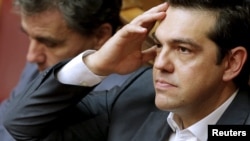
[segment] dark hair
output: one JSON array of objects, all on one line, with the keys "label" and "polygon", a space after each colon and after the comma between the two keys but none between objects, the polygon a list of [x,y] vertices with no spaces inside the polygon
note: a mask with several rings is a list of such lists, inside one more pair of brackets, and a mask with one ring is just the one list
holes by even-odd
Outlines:
[{"label": "dark hair", "polygon": [[111,24],[113,31],[113,35],[116,31],[122,24],[120,17],[120,12],[122,4],[122,0],[14,0],[14,6],[22,12],[27,15],[31,15],[43,12],[43,11],[56,9],[62,14],[69,28],[73,29],[83,35],[88,35],[94,33],[95,29],[101,25],[105,23]]},{"label": "dark hair", "polygon": [[170,5],[174,7],[192,8],[214,12],[216,17],[216,23],[211,32],[208,33],[208,37],[215,42],[218,47],[218,64],[220,64],[227,53],[230,53],[230,50],[238,46],[243,46],[247,51],[248,55],[246,63],[244,65],[242,70],[238,76],[234,80],[235,84],[240,87],[247,87],[249,79],[250,65],[249,55],[250,43],[250,6],[248,1],[244,0],[167,0]]}]

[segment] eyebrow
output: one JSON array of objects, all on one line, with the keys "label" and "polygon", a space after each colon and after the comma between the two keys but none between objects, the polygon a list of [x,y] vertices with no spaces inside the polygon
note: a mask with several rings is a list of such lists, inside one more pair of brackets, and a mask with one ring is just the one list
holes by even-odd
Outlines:
[{"label": "eyebrow", "polygon": [[194,41],[190,39],[184,38],[180,38],[178,39],[173,39],[169,42],[176,44],[187,44],[192,46],[196,48],[201,48],[201,46],[199,45]]},{"label": "eyebrow", "polygon": [[[177,39],[172,39],[168,42],[175,44],[180,44],[180,43],[184,44],[188,44],[196,48],[201,48],[201,46],[199,45],[194,41],[190,39],[186,38],[179,38]],[[160,43],[159,39],[156,37],[155,32],[151,34],[153,35],[152,36],[154,40],[158,43]]]}]

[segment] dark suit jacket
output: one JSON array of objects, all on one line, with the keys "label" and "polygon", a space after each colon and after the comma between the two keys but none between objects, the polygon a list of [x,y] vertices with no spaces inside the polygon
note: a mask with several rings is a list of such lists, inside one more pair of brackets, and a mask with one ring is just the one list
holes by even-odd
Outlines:
[{"label": "dark suit jacket", "polygon": [[3,124],[3,115],[4,115],[7,108],[8,108],[8,104],[10,100],[15,98],[18,93],[19,92],[23,90],[28,84],[30,82],[39,74],[39,72],[37,68],[36,64],[26,63],[24,70],[23,70],[18,83],[15,88],[14,88],[10,94],[8,99],[6,99],[0,103],[0,141],[14,141],[13,137],[10,135],[4,127]]},{"label": "dark suit jacket", "polygon": [[[156,108],[154,102],[154,91],[152,77],[152,71],[150,67],[144,67],[139,70],[120,87],[116,87],[109,91],[96,92],[88,94],[93,88],[84,87],[61,84],[55,79],[55,73],[62,64],[60,64],[55,67],[46,71],[17,99],[11,103],[5,118],[5,126],[16,139],[28,141],[35,140],[58,141],[119,141],[163,141],[167,139],[171,132],[166,120],[168,112],[161,111]],[[218,124],[239,124],[241,125],[250,123],[249,115],[250,107],[249,93],[241,89],[236,97],[218,122]]]},{"label": "dark suit jacket", "polygon": [[[32,82],[39,74],[39,72],[36,64],[29,63],[27,62],[23,71],[21,75],[20,79],[18,83],[11,93],[8,99],[4,100],[1,104],[0,102],[0,141],[14,141],[13,137],[12,137],[4,127],[3,124],[3,117],[5,113],[6,109],[8,109],[8,105],[12,99],[15,99],[18,94],[22,94],[21,91],[23,91],[28,84]],[[131,74],[124,75],[112,74],[111,75],[104,79],[101,83],[101,84],[94,88],[94,91],[107,90],[111,89],[112,87],[117,85],[118,86],[122,84]]]}]

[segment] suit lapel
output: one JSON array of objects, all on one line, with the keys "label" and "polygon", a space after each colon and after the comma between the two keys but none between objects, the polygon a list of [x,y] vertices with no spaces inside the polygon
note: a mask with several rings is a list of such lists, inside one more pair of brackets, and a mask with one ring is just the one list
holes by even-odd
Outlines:
[{"label": "suit lapel", "polygon": [[132,140],[133,141],[163,141],[167,139],[171,132],[171,129],[167,123],[167,120],[168,112],[158,111],[157,111],[150,113],[150,114],[146,120],[135,135]]}]

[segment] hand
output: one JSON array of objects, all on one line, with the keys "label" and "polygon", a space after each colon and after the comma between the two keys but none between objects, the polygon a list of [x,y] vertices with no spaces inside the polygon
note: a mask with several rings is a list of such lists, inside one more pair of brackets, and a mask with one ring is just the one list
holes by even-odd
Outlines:
[{"label": "hand", "polygon": [[154,58],[155,56],[155,49],[151,49],[144,51],[141,50],[142,45],[148,34],[153,27],[156,21],[163,20],[166,16],[166,12],[168,5],[165,3],[157,6],[150,9],[142,14],[138,16],[128,24],[122,28],[102,46],[99,50],[92,54],[84,58],[84,62],[90,69],[94,73],[98,75],[108,75],[112,73],[126,74],[136,70],[140,67],[146,62]]}]

